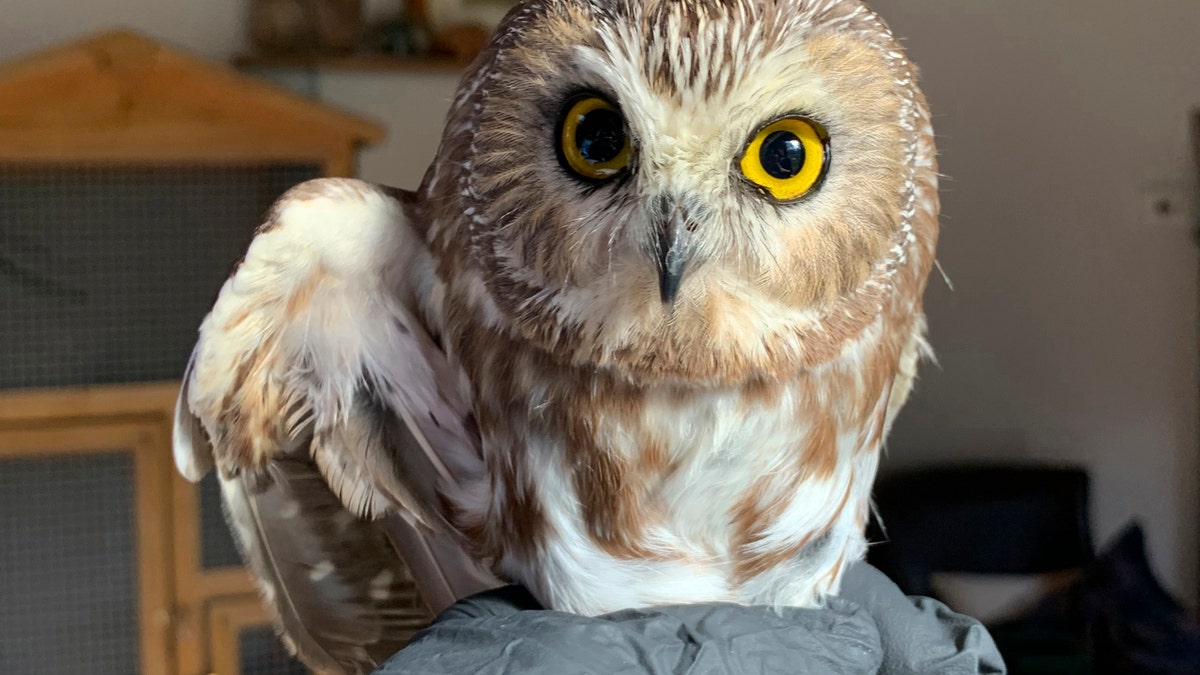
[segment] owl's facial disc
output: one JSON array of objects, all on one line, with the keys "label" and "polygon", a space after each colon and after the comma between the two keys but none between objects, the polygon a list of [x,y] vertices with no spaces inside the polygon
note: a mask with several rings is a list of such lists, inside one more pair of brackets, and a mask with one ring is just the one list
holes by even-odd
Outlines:
[{"label": "owl's facial disc", "polygon": [[[800,113],[789,113],[766,121],[755,129],[732,160],[740,180],[752,189],[751,195],[782,207],[805,199],[819,190],[830,167],[831,153],[830,135],[822,124]],[[558,115],[554,131],[555,154],[566,175],[594,189],[630,174],[635,152],[628,122],[619,106],[606,94],[583,88],[565,97]],[[684,197],[680,189],[646,198],[653,204],[649,210],[649,235],[644,246],[656,266],[660,297],[664,305],[674,306],[690,259],[697,245],[698,213],[705,209],[692,193]],[[651,185],[661,184],[661,176],[649,175],[641,178]]]},{"label": "owl's facial disc", "polygon": [[559,360],[589,367],[615,368],[630,375],[725,382],[831,358],[839,344],[863,332],[887,305],[903,265],[923,263],[934,238],[916,230],[936,213],[927,125],[913,73],[894,38],[860,0],[538,0],[514,12],[465,88],[447,131],[447,158],[430,179],[441,197],[470,216],[468,256],[497,311],[491,316]]}]

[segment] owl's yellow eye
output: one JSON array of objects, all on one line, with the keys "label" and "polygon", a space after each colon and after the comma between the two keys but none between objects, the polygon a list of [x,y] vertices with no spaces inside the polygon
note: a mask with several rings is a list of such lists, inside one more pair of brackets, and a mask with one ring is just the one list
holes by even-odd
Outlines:
[{"label": "owl's yellow eye", "polygon": [[581,95],[569,100],[558,126],[558,152],[560,160],[564,167],[581,178],[591,181],[601,181],[612,177],[628,166],[631,155],[631,144],[623,115],[615,106],[604,99],[594,95]]},{"label": "owl's yellow eye", "polygon": [[822,181],[828,169],[830,157],[829,135],[821,125],[804,117],[790,116],[775,120],[758,131],[746,148],[740,161],[741,172],[748,181],[764,189],[775,199],[782,202],[797,200],[813,191]]}]

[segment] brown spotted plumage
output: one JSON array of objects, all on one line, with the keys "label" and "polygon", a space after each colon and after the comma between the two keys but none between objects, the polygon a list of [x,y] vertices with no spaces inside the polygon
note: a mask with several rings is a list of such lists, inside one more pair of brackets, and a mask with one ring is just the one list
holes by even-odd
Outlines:
[{"label": "brown spotted plumage", "polygon": [[[280,461],[308,461],[356,519],[391,518],[391,533],[434,609],[504,578],[525,584],[548,607],[589,614],[664,603],[719,601],[806,607],[837,591],[843,567],[862,556],[870,491],[885,436],[910,390],[925,343],[921,299],[937,243],[937,182],[931,122],[912,67],[883,22],[858,0],[528,0],[514,9],[461,83],[438,156],[416,194],[344,180],[315,181],[281,198],[203,325],[181,398],[175,455],[184,474],[196,479],[213,464],[245,500]],[[762,130],[784,122],[822,129],[805,142],[792,130],[767,152]],[[603,113],[573,112],[579,100],[597,101]],[[290,527],[285,516],[269,513],[265,529]],[[782,192],[802,179],[810,180],[797,196]],[[252,558],[263,537],[244,536]]]}]

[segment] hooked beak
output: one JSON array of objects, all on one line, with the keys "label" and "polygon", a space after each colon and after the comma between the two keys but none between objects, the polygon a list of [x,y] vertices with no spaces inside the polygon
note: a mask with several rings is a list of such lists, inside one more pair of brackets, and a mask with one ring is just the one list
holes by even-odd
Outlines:
[{"label": "hooked beak", "polygon": [[691,252],[691,247],[694,225],[686,209],[680,201],[663,198],[661,202],[661,215],[657,223],[656,240],[656,258],[659,274],[660,296],[664,305],[674,305]]}]

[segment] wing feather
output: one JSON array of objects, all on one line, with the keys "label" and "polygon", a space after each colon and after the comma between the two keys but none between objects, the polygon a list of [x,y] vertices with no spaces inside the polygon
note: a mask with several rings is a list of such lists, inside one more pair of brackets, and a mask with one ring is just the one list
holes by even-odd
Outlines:
[{"label": "wing feather", "polygon": [[189,385],[194,363],[194,355],[189,361],[184,374],[180,393],[175,406],[173,432],[173,452],[176,465],[181,474],[190,481],[197,482],[212,468],[214,463],[212,451],[200,420],[190,412],[187,404]]},{"label": "wing feather", "polygon": [[382,523],[393,543],[402,551],[412,573],[419,592],[432,613],[436,615],[462,597],[497,586],[497,582],[492,576],[470,561],[463,550],[452,538],[440,533],[432,533],[423,530],[404,518],[393,516],[385,517]]},{"label": "wing feather", "polygon": [[375,669],[430,620],[427,608],[412,604],[412,579],[400,557],[396,555],[379,523],[352,518],[329,488],[313,463],[299,454],[273,460],[263,476],[240,475],[220,480],[229,521],[265,597],[274,607],[277,628],[286,636],[289,649],[314,670],[323,673],[367,673]]},{"label": "wing feather", "polygon": [[[279,626],[309,665],[327,672],[354,672],[375,660],[362,658],[376,644],[393,649],[393,609],[371,603],[369,574],[377,577],[399,561],[396,550],[409,562],[426,602],[436,611],[462,596],[500,583],[466,554],[441,512],[444,496],[483,475],[484,467],[463,377],[436,344],[420,317],[418,290],[431,288],[429,255],[407,219],[408,194],[350,180],[326,179],[299,185],[279,200],[204,321],[183,382],[175,417],[174,456],[181,474],[195,482],[215,465],[220,474],[227,511],[248,561],[279,617]],[[313,565],[329,568],[332,586],[312,582]],[[371,535],[387,532],[392,548],[377,546]]]}]

